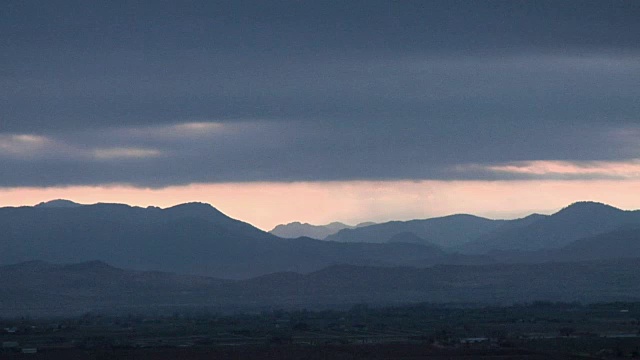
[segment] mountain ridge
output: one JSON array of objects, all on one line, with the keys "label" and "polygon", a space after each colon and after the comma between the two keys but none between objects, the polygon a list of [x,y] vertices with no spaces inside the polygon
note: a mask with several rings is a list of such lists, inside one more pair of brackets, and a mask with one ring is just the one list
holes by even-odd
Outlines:
[{"label": "mountain ridge", "polygon": [[112,267],[100,262],[92,261],[76,264],[43,264],[33,262],[0,266],[0,281],[4,284],[0,295],[0,316],[80,314],[88,312],[108,313],[153,312],[169,308],[202,309],[212,308],[218,311],[258,310],[275,306],[279,308],[306,308],[361,304],[380,305],[405,304],[420,302],[439,303],[459,302],[492,305],[500,305],[539,300],[592,302],[603,301],[636,301],[640,299],[640,278],[635,276],[640,263],[640,258],[622,260],[567,263],[468,265],[439,265],[428,268],[418,268],[409,266],[381,267],[337,264],[304,274],[293,272],[277,272],[243,280],[226,280],[161,272],[136,271]]},{"label": "mountain ridge", "polygon": [[429,265],[447,260],[440,250],[426,246],[398,244],[345,244],[309,239],[282,239],[256,228],[249,224],[229,217],[210,205],[202,203],[187,203],[164,209],[152,207],[134,207],[124,204],[99,204],[70,208],[23,207],[15,208],[0,208],[0,264],[32,260],[41,260],[56,263],[68,263],[98,260],[106,262],[116,267],[213,276],[223,278],[247,278],[268,273],[293,270],[308,272],[336,263],[367,264],[389,266],[407,263]]},{"label": "mountain ridge", "polygon": [[[321,241],[307,237],[283,239],[228,216],[209,204],[194,202],[165,208],[149,207],[145,208],[121,204],[101,203],[67,208],[57,207],[0,207],[0,264],[32,260],[66,263],[100,260],[116,267],[212,276],[221,278],[240,279],[282,271],[310,272],[335,264],[388,267],[399,266],[428,267],[439,264],[461,264],[474,265],[501,262],[532,262],[524,258],[580,261],[597,257],[594,253],[610,254],[606,257],[636,257],[634,230],[615,232],[626,227],[640,228],[640,211],[624,211],[602,203],[582,202],[572,204],[551,215],[532,215],[516,220],[493,220],[466,214],[460,214],[421,220],[396,221],[343,230]],[[575,256],[558,251],[575,242]],[[606,249],[605,242],[611,242],[616,248]],[[625,245],[629,250],[627,255],[624,250]]]},{"label": "mountain ridge", "polygon": [[270,233],[283,238],[289,238],[308,237],[320,240],[322,240],[331,235],[341,230],[356,228],[373,225],[376,223],[370,222],[366,222],[360,223],[354,226],[345,224],[341,222],[333,222],[323,225],[315,225],[296,221],[291,223],[277,225],[273,229],[269,231]]},{"label": "mountain ridge", "polygon": [[474,239],[481,234],[495,229],[506,220],[493,220],[469,214],[454,214],[445,216],[425,219],[417,219],[405,221],[391,221],[354,229],[344,229],[333,235],[329,236],[324,240],[346,242],[368,242],[381,243],[388,242],[395,234],[409,232],[414,234],[430,243],[443,247],[451,247]]},{"label": "mountain ridge", "polygon": [[518,250],[529,251],[560,248],[580,239],[606,233],[627,225],[640,225],[640,211],[625,211],[602,203],[587,201],[580,201],[572,204],[551,215],[540,218],[533,222],[494,233],[487,234],[460,247],[459,250],[465,253],[486,253],[492,250]]},{"label": "mountain ridge", "polygon": [[83,206],[83,204],[80,204],[69,200],[63,199],[54,199],[56,200],[45,201],[47,202],[42,202],[34,206],[34,207],[45,208],[67,208]]}]

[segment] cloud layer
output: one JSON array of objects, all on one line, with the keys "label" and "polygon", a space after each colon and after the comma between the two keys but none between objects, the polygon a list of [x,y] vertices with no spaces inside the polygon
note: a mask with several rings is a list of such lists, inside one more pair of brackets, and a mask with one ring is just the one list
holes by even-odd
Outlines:
[{"label": "cloud layer", "polygon": [[635,1],[585,2],[529,1],[498,2],[348,1],[196,1],[187,3],[67,1],[54,4],[9,0],[0,22],[0,187],[116,184],[155,187],[208,182],[398,180],[636,179],[640,125],[640,4]]}]

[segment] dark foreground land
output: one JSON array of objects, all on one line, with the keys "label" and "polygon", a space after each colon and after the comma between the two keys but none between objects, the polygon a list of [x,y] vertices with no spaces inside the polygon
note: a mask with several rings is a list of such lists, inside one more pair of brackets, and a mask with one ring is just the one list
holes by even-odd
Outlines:
[{"label": "dark foreground land", "polygon": [[577,304],[536,302],[532,304],[503,307],[484,307],[468,305],[433,305],[427,304],[388,308],[370,308],[361,304],[346,311],[291,311],[272,310],[251,314],[221,315],[207,312],[173,313],[169,314],[112,316],[89,314],[76,318],[34,319],[0,319],[0,359],[283,359],[590,359],[617,359],[640,358],[640,303]]},{"label": "dark foreground land", "polygon": [[195,360],[214,359],[302,359],[312,360],[329,359],[345,360],[360,359],[431,359],[435,360],[454,359],[525,359],[529,360],[558,359],[589,359],[584,356],[573,356],[516,349],[441,349],[419,344],[378,344],[374,345],[332,345],[310,346],[295,345],[269,346],[218,347],[204,348],[128,349],[118,349],[106,351],[57,350],[46,353],[5,355],[1,359],[66,359],[70,360],[99,359],[138,359],[142,360],[171,359],[191,359]]}]

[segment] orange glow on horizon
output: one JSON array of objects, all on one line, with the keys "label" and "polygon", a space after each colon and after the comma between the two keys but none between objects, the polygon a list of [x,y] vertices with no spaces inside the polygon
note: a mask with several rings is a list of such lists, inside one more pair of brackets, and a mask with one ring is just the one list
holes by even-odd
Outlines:
[{"label": "orange glow on horizon", "polygon": [[496,172],[531,175],[542,175],[546,176],[553,175],[570,175],[599,176],[612,178],[633,179],[640,179],[640,162],[636,159],[622,162],[601,162],[597,161],[589,162],[550,161],[534,161],[524,162],[502,165],[487,166],[486,169]]},{"label": "orange glow on horizon", "polygon": [[33,205],[45,201],[62,198],[86,204],[101,202],[124,203],[137,206],[154,206],[167,207],[181,203],[196,201],[209,203],[230,216],[250,223],[264,230],[269,230],[278,224],[296,221],[323,224],[333,221],[340,221],[351,224],[366,221],[404,220],[440,216],[457,213],[469,213],[492,218],[514,218],[534,212],[551,213],[573,202],[584,200],[599,201],[625,209],[640,209],[640,180],[588,180],[582,181],[544,180],[526,181],[363,181],[268,183],[231,183],[197,184],[154,189],[125,186],[86,186],[35,188],[0,188],[0,207],[7,206]]}]

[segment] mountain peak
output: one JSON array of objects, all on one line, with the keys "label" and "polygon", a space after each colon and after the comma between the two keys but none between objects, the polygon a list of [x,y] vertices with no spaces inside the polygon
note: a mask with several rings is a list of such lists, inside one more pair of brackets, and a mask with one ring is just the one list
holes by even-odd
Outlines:
[{"label": "mountain peak", "polygon": [[212,216],[228,218],[227,216],[211,205],[207,203],[199,202],[190,202],[177,205],[165,209],[163,210],[173,214],[178,215],[184,217],[201,217],[208,218]]},{"label": "mountain peak", "polygon": [[605,212],[608,213],[619,212],[623,211],[619,209],[610,205],[599,202],[589,201],[579,201],[581,202],[576,202],[562,209],[555,214],[578,213],[600,213]]},{"label": "mountain peak", "polygon": [[166,210],[186,210],[184,209],[193,210],[201,210],[205,211],[216,210],[213,206],[207,203],[201,202],[187,202],[189,203],[184,203],[173,206],[165,209]]},{"label": "mountain peak", "polygon": [[56,200],[51,200],[46,202],[42,202],[34,206],[34,207],[41,208],[70,208],[79,207],[83,205],[72,201],[64,199],[54,199]]},{"label": "mountain peak", "polygon": [[167,209],[182,208],[205,208],[209,209],[214,207],[208,203],[202,202],[187,202],[170,207]]},{"label": "mountain peak", "polygon": [[278,225],[271,230],[270,232],[275,235],[284,238],[290,238],[309,237],[315,239],[322,239],[343,229],[348,229],[353,227],[340,222],[332,222],[325,225],[315,225],[307,223],[302,223],[297,221],[292,223]]}]

